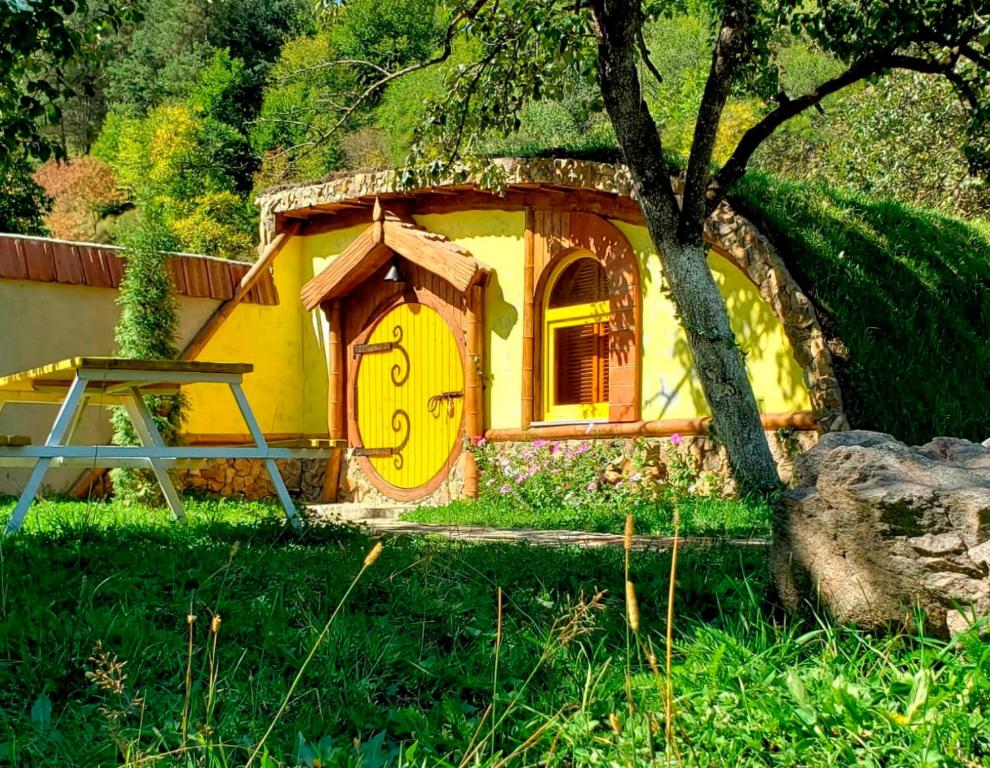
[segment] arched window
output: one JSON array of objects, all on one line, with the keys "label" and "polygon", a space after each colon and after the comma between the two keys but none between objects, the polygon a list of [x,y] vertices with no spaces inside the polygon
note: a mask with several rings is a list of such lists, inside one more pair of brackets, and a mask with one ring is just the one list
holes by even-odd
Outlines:
[{"label": "arched window", "polygon": [[591,419],[607,419],[609,415],[609,319],[610,311],[605,271],[597,259],[589,256],[581,256],[564,264],[550,281],[544,307],[543,325],[544,351],[544,418],[549,421],[567,421]]}]

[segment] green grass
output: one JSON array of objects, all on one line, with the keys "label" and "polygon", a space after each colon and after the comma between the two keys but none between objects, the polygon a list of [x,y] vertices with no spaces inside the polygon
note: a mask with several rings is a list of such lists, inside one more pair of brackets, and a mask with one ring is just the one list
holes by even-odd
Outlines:
[{"label": "green grass", "polygon": [[[550,514],[525,506],[512,497],[484,496],[476,500],[457,500],[443,506],[418,508],[402,514],[402,519],[423,523],[455,525],[479,525],[502,528],[569,530],[622,533],[627,512],[635,511],[637,533],[664,536],[673,534],[673,507],[671,502],[638,503],[633,511],[623,505],[589,504],[578,507],[561,505]],[[770,529],[770,510],[764,501],[699,497],[687,497],[679,502],[681,514],[681,534],[685,536],[710,536],[735,538],[768,537]]]},{"label": "green grass", "polygon": [[[284,528],[274,506],[190,503],[190,523],[173,525],[161,511],[53,502],[38,507],[24,532],[0,542],[0,765],[121,765],[238,766],[270,725],[304,659],[373,543],[353,530],[315,527],[298,534]],[[662,704],[656,683],[639,654],[627,655],[622,552],[457,544],[406,538],[390,540],[336,618],[267,744],[266,766],[603,765],[666,765]],[[674,672],[677,747],[684,766],[977,766],[990,764],[990,647],[972,635],[951,643],[901,635],[884,639],[823,623],[792,621],[767,611],[764,554],[716,549],[682,554],[677,585]],[[631,577],[638,587],[643,641],[662,653],[669,559],[663,554],[632,556]],[[503,639],[494,676],[498,587],[504,593]],[[181,738],[189,668],[189,737]],[[222,616],[213,652],[210,616]],[[601,610],[581,611],[602,590]],[[623,671],[630,662],[631,715]],[[195,615],[191,654],[186,615]],[[485,714],[494,697],[497,729]],[[14,506],[0,500],[0,520]],[[112,659],[125,661],[123,681]]]},{"label": "green grass", "polygon": [[938,214],[818,185],[805,185],[751,173],[733,190],[734,201],[773,241],[800,285],[813,299],[828,336],[839,338],[848,350],[847,359],[838,359],[838,375],[853,426],[887,432],[910,443],[921,444],[938,435],[952,435],[979,441],[990,435],[990,259],[990,239],[986,231]]}]

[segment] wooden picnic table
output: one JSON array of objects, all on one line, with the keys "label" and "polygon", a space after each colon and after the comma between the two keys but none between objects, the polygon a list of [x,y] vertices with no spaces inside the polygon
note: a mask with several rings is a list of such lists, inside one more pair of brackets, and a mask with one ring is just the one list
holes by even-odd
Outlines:
[{"label": "wooden picnic table", "polygon": [[[243,376],[254,369],[251,364],[160,360],[138,360],[104,357],[77,357],[0,378],[0,410],[7,403],[56,404],[60,406],[44,445],[31,445],[28,439],[16,436],[0,436],[0,466],[33,468],[5,530],[6,535],[19,529],[49,467],[75,467],[86,468],[131,467],[152,469],[174,518],[185,519],[182,502],[168,474],[168,469],[210,459],[262,459],[288,520],[296,527],[299,523],[295,508],[276,463],[276,459],[327,458],[330,454],[330,441],[322,441],[318,447],[284,447],[268,445],[242,388]],[[143,397],[147,395],[164,395],[180,393],[182,387],[191,384],[227,384],[251,435],[253,445],[166,446]],[[140,446],[71,445],[81,412],[87,406],[105,407],[122,406],[127,412],[140,442]]]}]

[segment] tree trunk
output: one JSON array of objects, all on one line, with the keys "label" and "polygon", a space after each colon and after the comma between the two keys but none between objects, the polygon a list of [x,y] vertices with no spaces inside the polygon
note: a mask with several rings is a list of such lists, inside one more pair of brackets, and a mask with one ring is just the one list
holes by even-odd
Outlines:
[{"label": "tree trunk", "polygon": [[594,10],[599,39],[598,74],[604,102],[633,181],[646,224],[659,256],[711,410],[717,438],[724,444],[739,490],[768,494],[779,487],[780,482],[741,353],[731,329],[725,304],[708,266],[700,221],[694,232],[679,227],[680,211],[663,157],[659,132],[640,91],[635,35],[642,21],[639,0],[596,0]]},{"label": "tree trunk", "polygon": [[725,304],[708,265],[706,249],[702,243],[694,245],[675,244],[670,237],[664,242],[653,231],[654,225],[648,219],[647,223],[655,242],[661,242],[661,261],[682,326],[685,330],[705,396],[711,408],[716,437],[725,446],[734,475],[741,490],[767,494],[776,489],[780,483],[775,462],[770,451],[753,391],[747,375],[743,358],[730,326]]}]

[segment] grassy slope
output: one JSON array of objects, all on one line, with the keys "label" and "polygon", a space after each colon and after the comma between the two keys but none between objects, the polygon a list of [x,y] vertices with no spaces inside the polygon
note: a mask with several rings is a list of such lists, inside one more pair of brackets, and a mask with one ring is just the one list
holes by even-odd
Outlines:
[{"label": "grassy slope", "polygon": [[[0,562],[0,763],[86,766],[121,762],[120,749],[157,757],[180,745],[187,657],[187,611],[197,615],[191,659],[190,750],[157,765],[239,765],[274,715],[294,674],[372,544],[358,533],[312,528],[298,536],[282,529],[274,507],[190,503],[190,525],[171,525],[160,511],[122,510],[110,505],[44,504],[25,533],[1,543]],[[391,539],[318,650],[269,746],[277,765],[313,765],[318,751],[325,766],[397,764],[398,750],[416,747],[407,765],[458,765],[492,700],[497,586],[504,588],[505,610],[497,689],[500,724],[492,746],[486,735],[477,765],[492,766],[491,748],[507,753],[533,737],[525,764],[547,757],[547,765],[646,764],[647,721],[659,750],[664,726],[657,688],[641,658],[632,658],[633,717],[626,716],[622,551],[549,550],[510,546],[475,546]],[[680,755],[688,766],[847,765],[931,765],[937,752],[948,766],[984,765],[990,753],[990,650],[974,638],[954,646],[902,637],[883,641],[847,629],[767,621],[761,601],[767,571],[759,555],[716,551],[682,555],[678,587],[674,686]],[[630,575],[638,589],[644,639],[661,648],[669,561],[662,555],[635,554]],[[140,694],[144,703],[127,711],[120,696],[95,687],[86,675],[96,643],[127,662],[124,697]],[[554,620],[597,590],[607,590],[593,629],[565,643]],[[210,695],[209,616],[222,616],[215,653],[216,694]],[[0,520],[14,503],[0,500]],[[609,728],[609,715],[615,715],[621,734]]]},{"label": "grassy slope", "polygon": [[800,285],[813,297],[828,335],[840,338],[849,352],[838,372],[853,426],[889,432],[908,443],[926,443],[932,436],[949,434],[979,441],[990,437],[990,238],[987,233],[946,216],[815,185],[804,185],[751,173],[734,189],[734,201],[774,242]]}]

